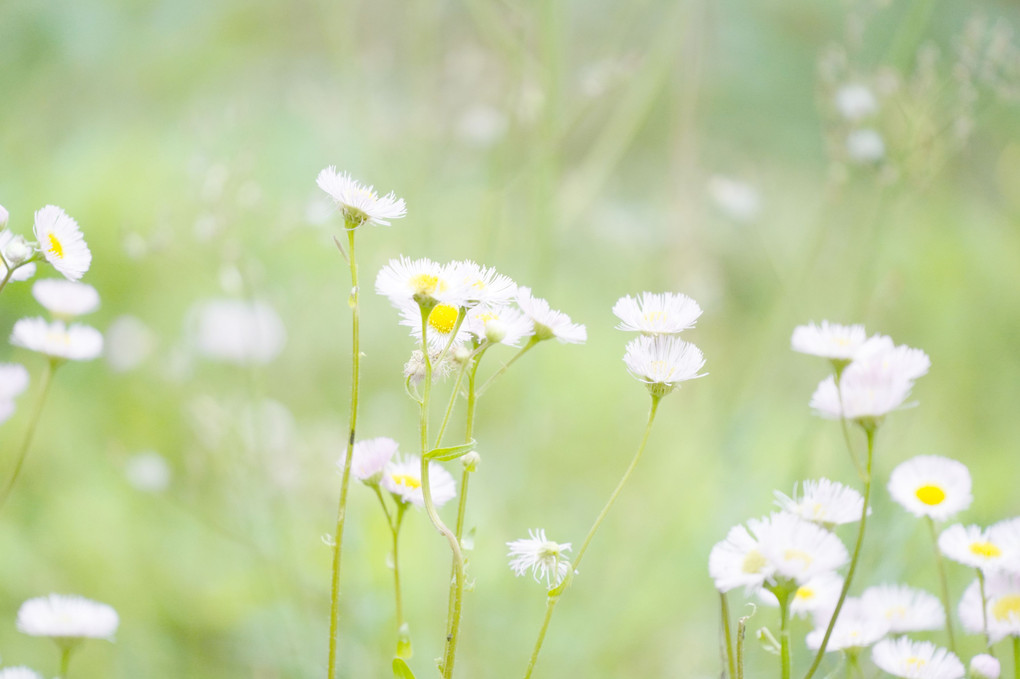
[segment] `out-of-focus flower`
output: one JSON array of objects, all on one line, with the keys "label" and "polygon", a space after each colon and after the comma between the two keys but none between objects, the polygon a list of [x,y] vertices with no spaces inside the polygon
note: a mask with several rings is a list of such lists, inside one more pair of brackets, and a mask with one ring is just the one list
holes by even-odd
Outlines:
[{"label": "out-of-focus flower", "polygon": [[[420,507],[424,506],[423,482],[421,475],[421,459],[417,456],[409,456],[402,459],[391,460],[384,471],[382,478],[382,486],[400,500]],[[454,478],[437,462],[430,462],[428,468],[430,493],[434,507],[439,507],[455,497],[456,489]]]},{"label": "out-of-focus flower", "polygon": [[707,187],[709,195],[721,211],[727,216],[736,221],[747,222],[753,220],[758,214],[760,210],[760,198],[757,190],[750,184],[724,176],[714,176],[709,179]]},{"label": "out-of-focus flower", "polygon": [[813,323],[796,327],[791,338],[791,347],[795,351],[834,360],[851,361],[867,340],[864,325],[853,325],[847,326],[836,324],[823,320],[819,326]]},{"label": "out-of-focus flower", "polygon": [[10,338],[11,344],[41,353],[53,359],[76,360],[92,360],[102,354],[103,340],[101,333],[91,327],[79,324],[67,326],[60,320],[49,322],[42,318],[25,318],[16,322]]},{"label": "out-of-focus flower", "polygon": [[17,630],[29,635],[51,637],[66,643],[85,638],[99,638],[112,640],[119,623],[118,615],[111,606],[93,601],[80,596],[52,594],[44,597],[29,599],[22,604],[17,615]]},{"label": "out-of-focus flower", "polygon": [[[395,440],[385,437],[378,437],[371,439],[359,441],[353,447],[351,467],[351,474],[357,479],[363,482],[378,483],[384,470],[398,451],[398,444]],[[338,467],[342,470],[345,462],[345,454],[337,462]]]},{"label": "out-of-focus flower", "polygon": [[276,311],[265,302],[257,301],[252,302],[224,299],[217,299],[199,303],[191,310],[191,332],[193,344],[199,354],[209,359],[236,364],[267,364],[277,357],[284,347],[287,337],[285,326]]},{"label": "out-of-focus flower", "polygon": [[71,280],[55,279],[43,279],[37,281],[33,284],[32,293],[36,300],[55,317],[65,320],[90,313],[98,309],[100,302],[99,293],[90,285]]},{"label": "out-of-focus flower", "polygon": [[[1020,575],[1006,572],[987,573],[985,580],[985,594],[987,601],[986,613],[990,643],[994,644],[1008,636],[1020,637]],[[984,632],[984,620],[979,580],[975,580],[965,591],[959,604],[958,613],[963,626],[969,633],[980,634]]]},{"label": "out-of-focus flower", "polygon": [[156,344],[156,337],[153,331],[142,321],[136,317],[128,315],[124,315],[116,318],[106,330],[106,347],[105,358],[112,369],[117,372],[126,372],[136,367],[146,360],[154,351]]},{"label": "out-of-focus flower", "polygon": [[964,526],[957,524],[945,529],[938,538],[938,546],[944,555],[953,560],[968,566],[986,571],[1000,570],[1012,564],[1020,563],[1020,552],[1016,552],[1016,547],[1005,540],[999,540],[994,532],[975,525]]},{"label": "out-of-focus flower", "polygon": [[858,83],[850,83],[838,89],[835,95],[835,104],[841,115],[846,119],[853,122],[874,114],[878,109],[878,103],[872,91],[867,87]]},{"label": "out-of-focus flower", "polygon": [[792,499],[779,491],[775,492],[777,502],[782,509],[803,519],[823,525],[840,525],[860,520],[863,507],[863,498],[856,490],[825,478],[804,481],[799,494],[795,486]]},{"label": "out-of-focus flower", "polygon": [[846,140],[846,149],[849,156],[853,161],[862,164],[878,163],[885,155],[885,144],[880,134],[872,128],[857,129],[850,133]]},{"label": "out-of-focus flower", "polygon": [[999,661],[995,657],[988,654],[980,654],[973,657],[970,662],[969,673],[971,679],[999,679],[1001,671],[1001,666]]},{"label": "out-of-focus flower", "polygon": [[[33,277],[37,270],[35,262],[16,266],[32,255],[32,249],[22,236],[16,236],[11,232],[0,227],[0,251],[9,266],[17,267],[11,275],[10,280],[16,282],[28,280]],[[0,279],[7,274],[7,266],[0,260]]]},{"label": "out-of-focus flower", "polygon": [[894,639],[887,639],[876,644],[872,652],[872,659],[879,668],[894,676],[906,679],[961,679],[965,674],[965,668],[959,658],[949,650],[935,646],[932,642],[913,641],[905,637]]},{"label": "out-of-focus flower", "polygon": [[[886,621],[876,618],[869,613],[858,598],[848,597],[844,602],[826,648],[827,653],[853,649],[863,649],[877,642],[889,633],[889,625]],[[813,650],[820,648],[832,611],[824,611],[815,618],[816,628],[806,636],[806,645]]]},{"label": "out-of-focus flower", "polygon": [[169,486],[172,475],[171,469],[165,458],[155,451],[146,451],[134,455],[128,460],[125,469],[125,476],[130,485],[136,489],[145,492],[161,492]]},{"label": "out-of-focus flower", "polygon": [[861,600],[865,609],[874,617],[889,622],[890,632],[897,633],[932,630],[940,628],[945,618],[944,609],[938,598],[928,592],[903,585],[880,585],[867,588],[861,595]]}]

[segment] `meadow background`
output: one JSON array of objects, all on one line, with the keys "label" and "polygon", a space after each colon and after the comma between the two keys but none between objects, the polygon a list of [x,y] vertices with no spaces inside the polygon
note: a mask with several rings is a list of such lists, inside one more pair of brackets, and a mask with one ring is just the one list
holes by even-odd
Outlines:
[{"label": "meadow background", "polygon": [[[325,668],[330,552],[319,538],[333,529],[349,389],[349,272],[331,241],[342,226],[314,179],[330,163],[407,200],[408,218],[361,233],[363,374],[361,436],[392,436],[414,450],[417,409],[404,394],[400,370],[413,344],[386,301],[370,291],[375,272],[391,257],[471,258],[496,267],[589,327],[585,346],[545,344],[518,363],[481,403],[476,431],[483,463],[473,478],[469,524],[478,525],[458,663],[459,677],[521,676],[545,607],[542,587],[511,575],[503,544],[544,526],[553,540],[579,542],[638,443],[649,398],[620,361],[626,338],[609,311],[616,298],[645,290],[686,292],[706,310],[689,339],[703,348],[709,374],[664,401],[646,456],[605,525],[554,621],[536,675],[710,677],[719,672],[717,596],[707,573],[707,552],[733,524],[772,510],[772,491],[818,475],[853,482],[838,425],[813,417],[806,404],[826,365],[788,349],[793,326],[812,320],[858,322],[929,353],[933,367],[913,393],[920,407],[890,416],[879,437],[874,517],[855,590],[889,579],[937,591],[925,527],[891,503],[884,482],[894,465],[919,453],[955,457],[972,469],[976,502],[961,519],[984,524],[1020,513],[1017,405],[1020,401],[1020,67],[1001,30],[1020,26],[1016,2],[739,0],[517,2],[187,0],[98,2],[7,0],[0,5],[0,198],[16,232],[29,233],[34,209],[56,203],[78,220],[95,257],[85,281],[99,289],[104,306],[87,321],[104,330],[125,314],[147,325],[152,352],[129,371],[103,360],[61,368],[20,484],[0,517],[0,654],[5,664],[24,664],[52,674],[57,660],[50,642],[18,634],[13,619],[22,600],[50,592],[77,593],[115,606],[122,620],[116,643],[92,642],[74,658],[77,677],[321,677]],[[393,618],[387,530],[370,492],[354,483],[345,554],[341,662],[343,677],[388,677]],[[255,298],[274,306],[287,326],[287,347],[268,365],[240,369],[197,357],[188,328],[195,305],[211,298]],[[412,512],[402,536],[402,567],[418,677],[431,676],[445,616],[448,549],[422,512]],[[848,160],[844,142],[852,127],[833,107],[837,87],[862,82],[877,93],[881,111],[867,122],[885,139],[886,160],[861,164]],[[165,457],[173,474],[166,490],[146,493],[125,477],[133,455],[150,449]],[[754,186],[760,206],[746,219],[712,199],[720,175]],[[14,284],[1,297],[0,336],[21,316],[41,314],[26,284]],[[34,387],[0,431],[0,466],[6,475],[35,395]],[[0,360],[24,362],[37,378],[43,359],[5,345]],[[950,588],[956,601],[971,575],[953,568]],[[774,671],[775,659],[755,650],[752,667]],[[777,625],[775,612],[761,609],[750,626]],[[795,627],[795,663],[808,659]]]}]

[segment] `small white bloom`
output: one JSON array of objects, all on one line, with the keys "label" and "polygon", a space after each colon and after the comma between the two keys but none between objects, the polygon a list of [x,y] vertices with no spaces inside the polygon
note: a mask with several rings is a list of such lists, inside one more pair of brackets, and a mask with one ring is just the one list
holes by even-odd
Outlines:
[{"label": "small white bloom", "polygon": [[172,474],[170,467],[165,458],[155,451],[146,451],[134,455],[128,460],[125,469],[125,476],[129,484],[137,490],[145,492],[161,492],[169,486]]},{"label": "small white bloom", "polygon": [[980,654],[973,657],[970,662],[969,673],[971,679],[999,679],[1001,671],[1001,666],[999,661],[995,657],[988,654]]},{"label": "small white bloom", "polygon": [[775,570],[770,580],[789,579],[802,585],[817,577],[834,571],[848,561],[848,553],[841,540],[831,532],[791,514],[778,511],[757,524],[749,524],[752,531],[759,541],[759,549]]},{"label": "small white bloom", "polygon": [[853,325],[847,326],[836,324],[823,320],[819,326],[813,323],[796,327],[791,338],[791,346],[794,351],[836,360],[847,361],[852,360],[867,339],[864,325]]},{"label": "small white bloom", "polygon": [[75,220],[70,217],[59,207],[48,205],[35,212],[34,232],[43,256],[56,270],[70,280],[78,280],[90,267],[92,255]]},{"label": "small white bloom", "polygon": [[0,401],[11,401],[25,391],[29,383],[29,373],[22,365],[10,363],[0,363]]},{"label": "small white bloom", "polygon": [[627,344],[623,361],[633,376],[651,387],[668,391],[678,386],[680,382],[705,376],[707,373],[698,373],[705,363],[705,359],[699,348],[672,335],[663,335],[651,336],[641,335]]},{"label": "small white bloom", "polygon": [[863,509],[863,497],[854,489],[826,478],[803,481],[800,494],[795,486],[792,499],[779,491],[775,491],[777,503],[783,510],[806,520],[825,525],[840,525],[860,520]]},{"label": "small white bloom", "polygon": [[[886,621],[872,617],[858,598],[848,597],[844,602],[826,648],[826,653],[852,649],[861,649],[872,645],[889,633],[889,626]],[[806,636],[806,642],[809,649],[816,650],[821,646],[833,608],[817,615],[815,619],[816,628]]]},{"label": "small white bloom", "polygon": [[506,543],[509,549],[510,565],[516,576],[522,576],[530,570],[537,583],[545,579],[547,588],[552,588],[560,583],[570,570],[570,560],[564,553],[571,550],[571,543],[558,543],[548,540],[543,529],[529,530],[529,537]]},{"label": "small white bloom", "polygon": [[35,598],[25,601],[20,608],[17,615],[17,630],[29,635],[51,637],[61,640],[69,640],[85,638],[100,638],[112,640],[119,623],[118,615],[112,607],[75,595],[50,594],[44,597]]},{"label": "small white bloom", "polygon": [[709,195],[723,213],[732,219],[744,222],[753,220],[760,211],[760,198],[757,190],[749,184],[738,180],[723,176],[714,176],[709,179],[707,187]]},{"label": "small white bloom", "polygon": [[943,606],[938,598],[926,591],[903,585],[878,585],[866,589],[860,597],[866,611],[874,617],[889,622],[890,632],[897,633],[939,629],[945,620]]},{"label": "small white bloom", "polygon": [[890,475],[888,489],[894,500],[908,511],[918,517],[928,516],[936,520],[944,520],[969,507],[972,501],[970,475],[966,466],[952,459],[936,456],[917,456],[898,465]]},{"label": "small white bloom", "polygon": [[[843,579],[833,573],[825,573],[799,586],[790,600],[790,613],[801,617],[810,616],[817,616],[826,611],[830,613],[834,610],[843,586]],[[765,603],[773,607],[778,606],[778,600],[772,592],[762,589],[759,593],[759,597]]]},{"label": "small white bloom", "polygon": [[878,110],[877,100],[871,90],[862,84],[852,83],[842,87],[836,92],[835,99],[836,106],[843,117],[850,121],[856,121],[873,114]]},{"label": "small white bloom", "polygon": [[43,677],[34,671],[24,666],[17,666],[0,669],[0,679],[43,679]]},{"label": "small white bloom", "polygon": [[529,319],[516,308],[508,305],[501,306],[478,306],[469,310],[465,321],[468,331],[480,341],[484,339],[494,343],[501,343],[508,346],[518,346],[523,338],[532,332],[532,325]]},{"label": "small white bloom", "polygon": [[849,156],[852,160],[862,164],[876,163],[885,156],[885,144],[880,134],[872,128],[857,129],[850,133],[846,140],[846,149]]},{"label": "small white bloom", "polygon": [[10,340],[11,344],[41,353],[55,359],[80,360],[91,360],[102,354],[103,340],[101,333],[91,327],[79,324],[67,326],[60,320],[49,322],[42,318],[24,318],[15,323]]},{"label": "small white bloom", "polygon": [[773,572],[773,567],[760,551],[758,539],[743,525],[738,525],[730,529],[725,539],[714,546],[709,555],[709,573],[719,591],[723,593],[739,587],[744,587],[749,592],[761,588],[764,582]]},{"label": "small white bloom", "polygon": [[449,275],[452,279],[465,287],[468,305],[505,305],[514,300],[518,285],[510,278],[489,267],[484,267],[472,261],[457,261],[449,264]]},{"label": "small white bloom", "polygon": [[1003,520],[989,527],[989,535],[996,544],[1002,544],[1005,550],[1015,556],[1011,559],[1002,563],[1002,567],[1006,570],[1020,575],[1020,516],[1015,518]]},{"label": "small white bloom", "polygon": [[242,365],[264,365],[276,358],[284,348],[287,338],[286,328],[274,308],[264,302],[223,299],[215,299],[196,304],[189,313],[189,321],[191,341],[200,355],[212,360]]},{"label": "small white bloom", "polygon": [[963,664],[955,654],[930,642],[913,641],[905,637],[884,640],[876,644],[872,652],[873,662],[882,670],[894,676],[906,679],[962,679],[966,673]]},{"label": "small white bloom", "polygon": [[116,318],[106,330],[106,348],[105,357],[111,368],[117,372],[124,372],[133,369],[145,361],[154,351],[156,344],[156,335],[143,321],[136,317],[128,315],[124,315]]},{"label": "small white bloom", "polygon": [[551,309],[546,300],[532,296],[530,288],[524,287],[518,287],[517,304],[532,323],[532,335],[539,340],[543,340],[555,338],[562,343],[584,343],[587,338],[586,329],[584,325],[573,323],[565,313]]},{"label": "small white bloom", "polygon": [[947,557],[962,564],[985,571],[999,570],[1010,564],[1020,562],[1020,553],[1015,552],[1015,546],[1005,541],[998,540],[991,530],[987,530],[975,525],[966,526],[955,524],[945,529],[938,538],[939,549]]},{"label": "small white bloom", "polygon": [[[1020,575],[1006,572],[994,572],[986,575],[985,581],[986,611],[990,641],[993,645],[1008,636],[1020,637]],[[959,604],[958,613],[964,629],[973,634],[980,634],[984,632],[980,587],[979,581],[975,580],[965,591]]]},{"label": "small white bloom", "polygon": [[[422,490],[421,459],[417,456],[409,456],[402,459],[397,457],[389,463],[384,470],[381,483],[384,488],[402,500],[420,507],[424,507],[424,495]],[[434,507],[440,507],[456,496],[456,488],[454,479],[441,465],[433,461],[428,465],[430,492]]]},{"label": "small white bloom", "polygon": [[32,293],[36,300],[55,317],[67,320],[74,317],[91,313],[99,307],[100,299],[97,291],[90,285],[75,281],[60,279],[44,279],[36,281],[33,285]]},{"label": "small white bloom", "polygon": [[[356,479],[365,482],[381,474],[398,451],[398,444],[395,440],[385,437],[378,437],[371,439],[359,441],[354,445],[352,454],[351,473]],[[336,464],[342,471],[345,461],[342,455]]]},{"label": "small white bloom", "polygon": [[337,206],[342,210],[346,221],[355,227],[365,224],[378,225],[390,225],[389,220],[405,217],[406,207],[403,199],[398,199],[392,191],[381,199],[371,186],[365,186],[356,181],[346,173],[338,173],[333,165],[322,170],[317,177],[317,185],[332,197]]},{"label": "small white bloom", "polygon": [[378,273],[375,283],[375,292],[388,298],[392,305],[400,310],[410,304],[429,301],[458,308],[468,304],[470,292],[463,276],[457,276],[455,270],[448,266],[444,266],[426,258],[412,259],[402,256],[398,259],[391,259]]},{"label": "small white bloom", "polygon": [[649,335],[670,334],[677,334],[694,326],[703,311],[696,301],[683,294],[669,292],[657,294],[642,292],[637,299],[627,296],[620,298],[611,310],[622,322],[616,326],[619,330],[640,332]]},{"label": "small white bloom", "polygon": [[[0,228],[0,252],[11,267],[15,267],[20,262],[30,256],[32,251],[22,236],[16,236],[9,231]],[[29,263],[16,268],[11,275],[10,280],[16,282],[28,280],[33,277],[36,272],[36,263]],[[7,271],[6,265],[0,260],[0,278],[6,275]]]}]

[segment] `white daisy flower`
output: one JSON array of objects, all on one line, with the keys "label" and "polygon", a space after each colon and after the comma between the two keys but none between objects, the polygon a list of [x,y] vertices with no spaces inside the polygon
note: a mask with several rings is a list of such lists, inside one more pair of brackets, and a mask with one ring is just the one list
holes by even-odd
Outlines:
[{"label": "white daisy flower", "polygon": [[[873,617],[865,608],[859,598],[847,597],[844,602],[826,648],[826,653],[854,649],[861,649],[872,645],[889,633],[889,625],[886,621]],[[815,622],[817,627],[806,636],[806,645],[813,650],[820,648],[832,613],[826,610],[824,614],[816,615]]]},{"label": "white daisy flower", "polygon": [[[424,507],[424,497],[422,489],[421,460],[417,455],[391,460],[384,470],[381,483],[383,487],[403,501],[420,507]],[[454,479],[441,465],[433,461],[429,463],[430,491],[434,506],[438,508],[456,496],[456,488]]]},{"label": "white daisy flower", "polygon": [[692,299],[684,294],[668,292],[657,294],[643,292],[636,299],[629,296],[621,297],[611,310],[622,322],[616,326],[619,330],[640,332],[649,335],[676,334],[693,327],[702,313],[702,308]]},{"label": "white daisy flower", "polygon": [[725,539],[714,546],[709,554],[709,572],[718,590],[723,593],[739,587],[744,587],[749,592],[762,587],[764,582],[773,573],[773,567],[760,551],[758,539],[743,525],[738,525],[730,529]]},{"label": "white daisy flower", "polygon": [[876,113],[878,109],[877,101],[870,88],[858,83],[853,83],[842,86],[836,93],[835,98],[836,107],[844,118],[850,121],[856,121]]},{"label": "white daisy flower", "polygon": [[10,278],[11,281],[18,282],[28,280],[33,277],[36,272],[36,266],[35,262],[17,266],[32,255],[32,249],[22,236],[16,236],[10,231],[0,228],[0,252],[3,256],[3,260],[0,260],[0,279],[7,275],[7,266],[16,267]]},{"label": "white daisy flower", "polygon": [[945,619],[944,609],[939,599],[926,591],[903,585],[886,585],[868,587],[861,595],[861,600],[866,611],[874,617],[889,622],[890,632],[897,633],[940,629]]},{"label": "white daisy flower", "polygon": [[959,563],[988,572],[1001,569],[1007,565],[1020,562],[1020,554],[1014,551],[1015,547],[1007,542],[997,540],[991,529],[987,530],[975,525],[966,526],[955,524],[945,529],[938,538],[939,549],[947,557]]},{"label": "white daisy flower", "polygon": [[529,537],[506,543],[509,549],[510,565],[516,576],[522,576],[530,570],[537,583],[544,579],[547,587],[551,589],[560,583],[569,571],[571,562],[565,553],[571,550],[571,543],[558,543],[548,540],[543,529],[529,530]]},{"label": "white daisy flower", "polygon": [[501,343],[508,346],[518,346],[523,338],[531,334],[532,330],[532,325],[529,319],[515,307],[507,305],[500,306],[477,306],[468,311],[465,323],[469,332],[476,337],[478,341],[487,340],[493,343]]},{"label": "white daisy flower", "polygon": [[[458,307],[440,303],[435,305],[430,311],[427,320],[427,333],[429,346],[432,351],[442,351],[453,340],[454,345],[470,341],[471,332],[463,321],[458,328],[457,322],[460,312]],[[416,304],[412,303],[399,308],[401,319],[400,324],[409,327],[412,336],[420,342],[422,335],[422,311]]]},{"label": "white daisy flower", "polygon": [[333,165],[321,170],[317,178],[317,185],[332,197],[337,206],[342,210],[346,222],[356,227],[363,224],[380,225],[390,225],[389,220],[401,218],[406,215],[406,207],[403,199],[398,199],[392,191],[381,199],[371,186],[366,187],[353,179],[346,172],[338,173]]},{"label": "white daisy flower", "polygon": [[846,149],[850,159],[861,164],[878,163],[885,155],[885,145],[881,136],[876,130],[868,128],[851,131],[846,140]]},{"label": "white daisy flower", "polygon": [[[997,643],[1007,636],[1020,637],[1020,575],[1004,572],[994,572],[986,575],[985,581],[986,609],[989,637],[992,644]],[[958,606],[958,613],[964,628],[971,634],[983,634],[984,628],[979,580],[975,580],[965,591]]]},{"label": "white daisy flower", "polygon": [[758,539],[760,551],[774,569],[771,580],[789,579],[802,584],[822,575],[833,572],[848,561],[848,553],[841,540],[831,532],[791,514],[778,511],[757,524],[751,524],[751,530]]},{"label": "white daisy flower", "polygon": [[862,362],[869,361],[874,361],[878,370],[892,372],[902,379],[915,380],[927,373],[930,367],[930,359],[924,351],[904,345],[896,345],[890,337],[882,335],[875,335],[867,340],[860,348],[853,360]]},{"label": "white daisy flower", "polygon": [[43,676],[24,666],[17,666],[0,669],[0,679],[43,679]]},{"label": "white daisy flower", "polygon": [[969,507],[972,501],[970,475],[966,466],[955,460],[937,456],[917,456],[898,465],[890,475],[888,489],[894,500],[908,511],[918,517],[926,516],[942,521]]},{"label": "white daisy flower", "polygon": [[904,637],[889,639],[878,642],[872,650],[872,661],[882,670],[894,676],[906,679],[962,679],[965,674],[964,665],[955,654],[930,642],[914,641]]},{"label": "white daisy flower", "polygon": [[29,635],[50,637],[67,641],[85,638],[99,638],[112,640],[118,626],[119,620],[116,612],[111,606],[74,595],[51,594],[44,597],[35,598],[25,601],[20,608],[17,615],[17,630]]},{"label": "white daisy flower", "polygon": [[988,654],[980,654],[973,657],[970,662],[969,669],[969,676],[973,679],[999,679],[1001,671],[1000,661],[993,656]]},{"label": "white daisy flower", "polygon": [[164,457],[154,451],[145,451],[134,455],[127,461],[124,471],[128,483],[138,491],[155,493],[165,491],[170,485],[172,474],[170,466]]},{"label": "white daisy flower", "polygon": [[794,351],[840,361],[849,361],[853,359],[858,351],[864,344],[867,338],[863,324],[847,326],[836,324],[823,320],[819,326],[813,323],[796,327],[791,338],[791,346]]},{"label": "white daisy flower", "polygon": [[458,261],[449,263],[450,277],[459,281],[467,290],[466,295],[469,305],[488,305],[497,306],[509,304],[515,298],[517,290],[517,284],[508,276],[498,273],[494,268],[484,267],[472,261]]},{"label": "white daisy flower", "polygon": [[719,209],[727,216],[732,219],[743,222],[751,221],[758,215],[761,201],[757,189],[748,183],[724,176],[714,176],[709,179],[707,186],[708,193]]},{"label": "white daisy flower", "polygon": [[281,352],[286,344],[287,332],[282,320],[273,307],[262,301],[247,301],[228,299],[215,299],[197,303],[189,313],[190,337],[194,347],[201,356],[212,360],[241,365],[264,365],[275,359]]},{"label": "white daisy flower", "polygon": [[102,354],[103,340],[101,333],[91,327],[79,324],[67,326],[60,320],[49,322],[39,317],[19,319],[15,324],[10,339],[11,344],[41,353],[54,359],[79,360],[91,360]]},{"label": "white daisy flower", "polygon": [[60,279],[44,279],[36,281],[33,285],[32,293],[36,300],[55,317],[67,320],[74,317],[91,313],[99,307],[100,299],[97,291],[90,285],[75,281]]},{"label": "white daisy flower", "polygon": [[393,305],[399,309],[413,303],[426,302],[437,303],[459,308],[467,305],[470,293],[463,277],[458,275],[448,266],[444,266],[426,258],[412,259],[402,256],[398,259],[391,259],[378,273],[375,283],[376,292],[388,298]]},{"label": "white daisy flower", "polygon": [[[843,579],[833,573],[825,573],[799,586],[790,600],[790,613],[801,617],[816,616],[826,611],[830,612],[834,610],[843,586]],[[778,600],[772,592],[762,589],[759,593],[759,598],[766,604],[774,607],[778,606]]]},{"label": "white daisy flower", "polygon": [[90,267],[92,256],[76,222],[59,207],[48,205],[35,212],[34,232],[43,256],[56,270],[70,280],[79,280]]},{"label": "white daisy flower", "polygon": [[783,510],[808,521],[829,526],[855,522],[860,520],[864,502],[863,497],[854,489],[826,478],[804,481],[801,486],[801,493],[795,485],[792,499],[779,491],[775,491],[777,503]]},{"label": "white daisy flower", "polygon": [[1004,549],[1015,556],[1012,560],[1002,562],[1003,569],[1020,575],[1020,516],[998,522],[989,528],[990,537],[995,543],[1004,545]]},{"label": "white daisy flower", "polygon": [[584,343],[587,338],[585,325],[573,323],[567,315],[559,311],[551,309],[546,300],[532,296],[530,288],[524,287],[518,287],[517,302],[523,312],[531,322],[532,328],[531,334],[538,340],[556,339],[562,343]]},{"label": "white daisy flower", "polygon": [[699,348],[672,335],[661,335],[653,336],[641,335],[627,344],[625,354],[623,359],[628,369],[635,378],[645,383],[656,393],[667,393],[678,386],[680,382],[705,376],[707,373],[698,373],[705,363],[704,356]]},{"label": "white daisy flower", "polygon": [[[398,450],[398,444],[395,440],[385,437],[378,437],[371,439],[359,441],[355,443],[352,454],[351,472],[356,479],[367,482],[377,479],[372,483],[377,483],[382,473]],[[345,456],[341,456],[336,465],[342,470],[345,462]]]},{"label": "white daisy flower", "polygon": [[0,401],[10,401],[17,397],[27,389],[29,382],[29,373],[22,365],[10,363],[0,363]]}]

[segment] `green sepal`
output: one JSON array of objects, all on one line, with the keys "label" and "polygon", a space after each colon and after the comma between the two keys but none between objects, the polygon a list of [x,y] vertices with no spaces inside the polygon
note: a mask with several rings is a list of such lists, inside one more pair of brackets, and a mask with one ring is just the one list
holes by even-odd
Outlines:
[{"label": "green sepal", "polygon": [[478,445],[473,438],[470,442],[454,446],[433,449],[425,454],[424,458],[428,460],[445,461],[450,461],[458,458],[472,451]]},{"label": "green sepal", "polygon": [[415,679],[415,675],[411,670],[404,659],[399,657],[395,657],[392,664],[393,672],[395,679]]}]

